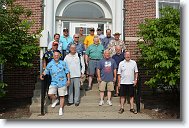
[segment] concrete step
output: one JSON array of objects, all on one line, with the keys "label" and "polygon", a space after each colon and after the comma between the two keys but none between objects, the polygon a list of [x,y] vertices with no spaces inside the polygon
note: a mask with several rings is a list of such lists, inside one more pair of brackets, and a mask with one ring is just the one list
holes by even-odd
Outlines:
[{"label": "concrete step", "polygon": [[41,89],[41,81],[40,81],[35,84],[35,89]]},{"label": "concrete step", "polygon": [[[64,106],[65,111],[70,112],[101,112],[116,111],[120,108],[120,104],[117,102],[111,102],[114,104],[111,106],[107,105],[105,101],[105,104],[102,106],[100,106],[98,105],[99,101],[95,102],[97,103],[85,103],[87,102],[83,103],[81,102],[79,106],[76,107],[74,104],[70,106],[67,106],[65,102],[65,108]],[[46,104],[45,107],[45,112],[50,113],[54,113],[58,112],[59,108],[59,105],[58,105],[54,108],[51,107],[51,104]],[[41,109],[41,105],[37,103],[38,104],[34,104],[30,106],[30,112],[35,113],[40,113]],[[130,105],[126,103],[125,105],[125,109],[129,110],[130,106]],[[142,103],[141,105],[141,109],[144,109],[144,105]],[[136,105],[135,106],[136,108]]]},{"label": "concrete step", "polygon": [[42,96],[41,95],[41,90],[39,89],[35,89],[33,92],[33,96],[36,97]]},{"label": "concrete step", "polygon": [[127,110],[125,110],[125,112],[121,114],[118,113],[118,111],[102,112],[101,113],[95,112],[80,112],[76,113],[72,112],[67,112],[65,111],[63,115],[64,116],[60,116],[59,117],[58,112],[54,113],[47,113],[43,116],[39,116],[39,114],[38,113],[32,114],[30,118],[28,119],[67,119],[76,120],[74,119],[85,120],[85,122],[87,118],[87,120],[92,119],[97,120],[101,119],[99,120],[111,119],[115,120],[118,119],[127,120],[127,119],[131,120],[135,119],[134,120],[138,119],[136,120],[152,119],[151,117],[146,114],[141,113],[135,114],[134,114]]}]

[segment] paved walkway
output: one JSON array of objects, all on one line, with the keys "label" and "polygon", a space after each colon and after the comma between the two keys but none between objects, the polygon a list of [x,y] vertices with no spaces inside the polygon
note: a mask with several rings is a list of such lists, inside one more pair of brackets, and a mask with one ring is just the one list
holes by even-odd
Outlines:
[{"label": "paved walkway", "polygon": [[[81,102],[79,106],[77,108],[75,105],[69,106],[65,106],[64,110],[64,114],[63,116],[59,116],[58,114],[59,106],[58,104],[55,108],[51,108],[49,104],[46,109],[47,113],[43,116],[39,116],[40,113],[33,113],[30,117],[29,119],[80,119],[78,120],[87,119],[129,119],[140,119],[144,120],[146,119],[150,119],[152,118],[148,115],[143,113],[134,114],[129,111],[129,104],[125,104],[125,111],[123,114],[119,114],[118,112],[119,108],[119,97],[113,97],[112,100],[113,106],[109,106],[106,104],[105,104],[102,106],[98,106],[99,100],[99,95],[98,88],[97,84],[94,84],[93,89],[89,91],[81,91]],[[105,98],[105,103],[106,101],[106,96]]]}]

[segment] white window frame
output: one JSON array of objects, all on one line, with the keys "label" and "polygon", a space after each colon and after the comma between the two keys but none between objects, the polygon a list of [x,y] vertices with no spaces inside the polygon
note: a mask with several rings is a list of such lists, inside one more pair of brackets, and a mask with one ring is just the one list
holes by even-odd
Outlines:
[{"label": "white window frame", "polygon": [[170,1],[172,0],[168,1],[170,0],[156,0],[156,18],[159,18],[159,10],[160,12],[159,8],[159,4],[160,2],[165,3],[174,3],[172,4],[176,3],[178,4],[179,3],[180,5],[180,2]]}]

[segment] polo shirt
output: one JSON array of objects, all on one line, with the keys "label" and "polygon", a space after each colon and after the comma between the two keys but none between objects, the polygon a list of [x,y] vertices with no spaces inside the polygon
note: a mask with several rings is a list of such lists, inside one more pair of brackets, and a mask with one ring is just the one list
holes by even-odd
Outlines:
[{"label": "polo shirt", "polygon": [[136,62],[134,60],[130,60],[128,61],[125,60],[121,61],[118,68],[118,73],[116,73],[121,75],[121,80],[120,84],[133,84],[134,80],[134,76],[137,71],[138,73],[138,70]]},{"label": "polo shirt", "polygon": [[62,44],[62,50],[66,50],[68,45],[69,44],[73,42],[73,38],[70,36],[66,37],[63,35],[61,36],[60,37],[60,41]]},{"label": "polo shirt", "polygon": [[59,62],[57,64],[54,59],[50,62],[49,62],[44,72],[45,74],[50,75],[51,75],[51,85],[53,86],[60,87],[58,88],[65,86],[66,86],[67,78],[66,74],[70,72],[68,68],[68,65],[66,64],[67,63],[61,60],[57,61]]},{"label": "polo shirt", "polygon": [[66,53],[68,54],[70,52],[69,48],[70,49],[71,44],[75,44],[76,46],[76,51],[78,54],[83,55],[85,52],[85,48],[83,44],[79,42],[78,43],[74,42],[75,43],[70,43],[67,47]]},{"label": "polo shirt", "polygon": [[88,55],[90,59],[102,59],[103,57],[104,48],[103,45],[99,44],[98,45],[94,44],[90,45],[86,50],[86,55]]},{"label": "polo shirt", "polygon": [[104,49],[107,49],[107,47],[110,42],[110,41],[114,39],[113,37],[106,37],[102,40],[102,44],[104,47]]},{"label": "polo shirt", "polygon": [[124,57],[124,53],[123,52],[120,54],[116,54],[111,57],[115,60],[115,61],[117,65],[118,66],[120,62],[124,60],[125,58]]},{"label": "polo shirt", "polygon": [[93,35],[90,35],[86,36],[86,37],[84,41],[84,46],[85,44],[88,48],[92,43],[93,45],[94,40],[94,36],[96,35],[91,36]]}]

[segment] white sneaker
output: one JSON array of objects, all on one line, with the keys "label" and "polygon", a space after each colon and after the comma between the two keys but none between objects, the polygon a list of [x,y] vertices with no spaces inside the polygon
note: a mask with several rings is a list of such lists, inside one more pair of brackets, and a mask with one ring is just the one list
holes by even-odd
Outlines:
[{"label": "white sneaker", "polygon": [[110,106],[112,106],[112,102],[109,100],[107,100],[107,104]]},{"label": "white sneaker", "polygon": [[59,114],[60,116],[63,115],[63,109],[61,107],[59,110]]},{"label": "white sneaker", "polygon": [[52,103],[51,107],[55,108],[53,107],[55,107],[58,102],[59,104],[59,100],[57,99]]},{"label": "white sneaker", "polygon": [[103,102],[105,101],[101,100],[100,99],[99,106],[101,106],[105,103]]}]

